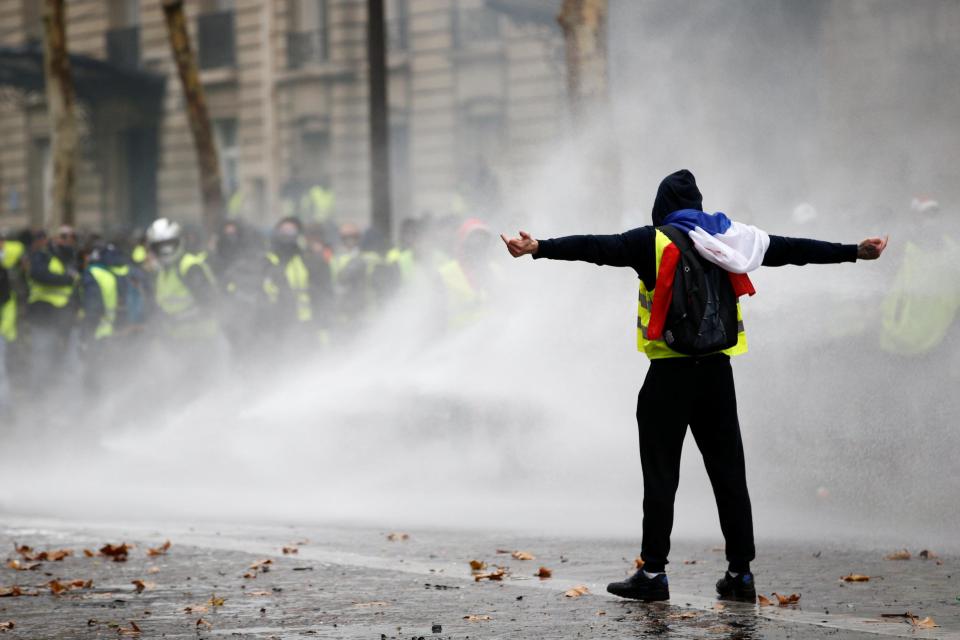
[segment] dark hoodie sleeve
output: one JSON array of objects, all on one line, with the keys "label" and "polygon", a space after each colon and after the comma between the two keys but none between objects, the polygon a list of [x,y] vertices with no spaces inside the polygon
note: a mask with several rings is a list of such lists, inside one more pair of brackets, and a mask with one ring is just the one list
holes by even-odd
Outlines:
[{"label": "dark hoodie sleeve", "polygon": [[624,233],[608,235],[576,235],[538,241],[539,246],[535,259],[545,258],[557,260],[582,261],[604,266],[632,267],[645,282],[655,281],[654,268],[654,227],[646,226],[633,229]]},{"label": "dark hoodie sleeve", "polygon": [[194,265],[184,274],[183,281],[193,296],[198,306],[205,309],[213,306],[215,301],[216,291],[215,286],[208,277],[202,265]]},{"label": "dark hoodie sleeve", "polygon": [[857,258],[857,245],[826,242],[825,241],[770,235],[770,244],[764,256],[762,265],[774,267],[787,265],[830,264],[848,262],[855,262]]}]

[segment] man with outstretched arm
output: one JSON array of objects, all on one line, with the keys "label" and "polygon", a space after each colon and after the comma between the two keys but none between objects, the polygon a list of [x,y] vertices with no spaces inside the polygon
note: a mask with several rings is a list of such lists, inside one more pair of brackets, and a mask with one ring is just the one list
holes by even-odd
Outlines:
[{"label": "man with outstretched arm", "polygon": [[652,212],[653,224],[614,235],[579,235],[539,241],[522,230],[517,238],[501,236],[512,256],[581,261],[602,265],[633,268],[640,278],[640,305],[638,311],[638,346],[650,359],[650,366],[638,397],[637,417],[644,488],[643,511],[642,568],[626,580],[609,584],[608,591],[622,597],[650,601],[670,599],[666,573],[683,439],[688,425],[700,450],[715,494],[729,569],[716,585],[720,598],[755,601],[756,592],[750,565],[755,556],[752,518],[730,358],[746,352],[746,336],[738,304],[736,310],[737,335],[729,348],[702,355],[685,355],[669,348],[670,332],[663,329],[662,312],[670,302],[654,295],[673,286],[675,261],[668,260],[686,233],[699,258],[719,267],[729,276],[736,296],[755,293],[746,273],[760,266],[827,264],[877,259],[885,249],[887,238],[869,238],[855,245],[769,235],[755,227],[732,221],[722,213],[710,214],[702,211],[702,197],[692,173],[684,169],[668,176],[660,183]]}]

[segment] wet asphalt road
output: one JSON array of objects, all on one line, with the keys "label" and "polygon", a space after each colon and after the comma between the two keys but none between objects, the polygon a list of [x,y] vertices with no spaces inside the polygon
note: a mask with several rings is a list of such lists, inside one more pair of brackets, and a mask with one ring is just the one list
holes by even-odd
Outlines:
[{"label": "wet asphalt road", "polygon": [[[406,531],[410,538],[390,541],[387,530],[337,527],[166,526],[105,526],[3,517],[0,535],[1,558],[33,565],[13,544],[32,546],[34,554],[47,549],[71,549],[74,554],[59,561],[43,561],[33,569],[0,568],[0,594],[16,584],[24,595],[0,597],[0,621],[16,625],[0,635],[11,638],[370,638],[706,638],[875,638],[879,635],[921,638],[960,638],[960,557],[940,553],[936,558],[903,560],[885,560],[892,549],[853,549],[791,543],[762,545],[754,567],[760,592],[801,593],[800,604],[792,607],[717,606],[711,587],[726,566],[715,541],[681,541],[675,544],[670,569],[671,603],[648,605],[614,599],[603,592],[605,582],[630,573],[637,548],[629,541],[548,538],[484,532]],[[505,580],[476,582],[471,576],[469,560],[510,568]],[[124,563],[83,552],[124,542],[134,545]],[[932,618],[939,627],[919,630],[903,618],[885,618],[880,615],[907,613]],[[53,596],[49,582],[93,581]],[[846,583],[838,578],[853,573],[870,575],[870,582]],[[584,584],[590,593],[572,599],[563,592]],[[497,550],[530,552],[535,560],[519,560]],[[173,544],[163,556],[146,553],[169,539]],[[532,576],[542,565],[553,571],[546,581]],[[133,580],[144,582],[140,593]],[[284,545],[297,552],[283,554]]]}]

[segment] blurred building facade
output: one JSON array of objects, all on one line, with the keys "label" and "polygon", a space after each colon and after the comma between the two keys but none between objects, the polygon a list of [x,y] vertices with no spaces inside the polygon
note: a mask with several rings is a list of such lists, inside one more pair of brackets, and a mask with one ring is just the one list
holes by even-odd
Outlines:
[{"label": "blurred building facade", "polygon": [[[370,218],[365,0],[192,0],[185,3],[219,153],[224,190],[233,212],[255,222],[270,222],[288,211],[307,189],[318,185],[334,193],[334,216],[363,223]],[[395,220],[427,210],[442,213],[459,210],[483,213],[496,206],[497,194],[523,178],[545,145],[556,139],[566,123],[562,36],[549,11],[510,10],[511,2],[475,0],[387,0],[389,91]],[[76,198],[78,223],[91,226],[141,226],[157,215],[198,221],[201,207],[194,149],[159,0],[67,0],[67,39],[80,96],[81,150]],[[41,24],[41,1],[0,0],[0,195],[0,228],[43,224],[48,179],[49,134],[42,81]]]}]

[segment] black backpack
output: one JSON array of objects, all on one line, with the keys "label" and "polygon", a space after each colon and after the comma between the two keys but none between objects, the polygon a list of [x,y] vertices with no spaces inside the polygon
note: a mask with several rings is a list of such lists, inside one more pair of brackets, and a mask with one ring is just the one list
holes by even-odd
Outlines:
[{"label": "black backpack", "polygon": [[696,356],[718,352],[734,346],[738,340],[737,298],[727,271],[700,257],[687,233],[669,224],[658,228],[679,248],[680,256],[675,271],[672,298],[664,324],[663,339],[671,349],[685,355]]}]

